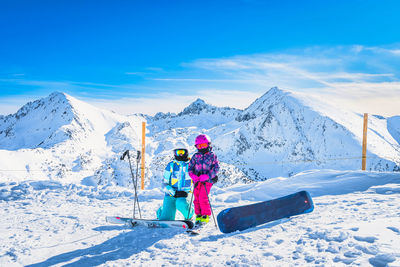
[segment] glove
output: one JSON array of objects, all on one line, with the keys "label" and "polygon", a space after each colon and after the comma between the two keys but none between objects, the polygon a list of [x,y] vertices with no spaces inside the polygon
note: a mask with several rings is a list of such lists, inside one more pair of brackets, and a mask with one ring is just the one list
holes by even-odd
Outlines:
[{"label": "glove", "polygon": [[209,175],[207,174],[203,174],[199,176],[199,181],[201,182],[205,182],[209,180]]},{"label": "glove", "polygon": [[199,176],[198,176],[193,173],[189,173],[189,175],[193,181],[194,183],[199,182]]},{"label": "glove", "polygon": [[217,183],[218,181],[218,176],[215,176],[215,177],[211,179],[213,184]]},{"label": "glove", "polygon": [[168,194],[173,197],[176,192],[170,185],[166,185],[164,189],[164,192]]},{"label": "glove", "polygon": [[184,197],[186,198],[188,195],[188,193],[184,191],[176,191],[173,197],[175,198]]}]

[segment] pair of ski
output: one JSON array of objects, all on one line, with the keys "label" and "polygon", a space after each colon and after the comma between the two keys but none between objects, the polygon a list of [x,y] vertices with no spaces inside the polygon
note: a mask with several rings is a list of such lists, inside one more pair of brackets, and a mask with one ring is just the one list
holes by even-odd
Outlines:
[{"label": "pair of ski", "polygon": [[185,230],[189,233],[195,235],[199,232],[195,230],[195,226],[193,222],[189,220],[174,220],[168,221],[140,219],[136,219],[136,205],[141,218],[141,212],[139,204],[138,193],[138,184],[137,186],[138,178],[138,167],[139,165],[141,152],[137,150],[136,163],[136,176],[134,174],[131,162],[130,150],[126,150],[123,154],[120,159],[124,160],[127,156],[131,173],[133,186],[134,186],[135,195],[134,195],[133,218],[114,217],[110,216],[106,217],[106,221],[110,223],[117,224],[122,224],[127,225],[131,227],[138,226],[144,226],[150,228],[180,228]]},{"label": "pair of ski", "polygon": [[191,235],[198,235],[200,226],[196,225],[190,220],[157,220],[141,219],[129,218],[119,217],[107,216],[106,221],[110,223],[127,225],[131,227],[140,226],[144,226],[150,228],[176,228],[181,229],[185,231]]},{"label": "pair of ski", "polygon": [[[217,217],[217,220],[220,231],[224,233],[229,233],[237,231],[242,231],[265,223],[306,213],[312,212],[314,208],[313,202],[309,193],[305,191],[301,191],[296,193],[285,196],[279,198],[248,205],[228,208],[220,212]],[[151,228],[160,228],[177,227],[183,229],[192,234],[196,235],[201,226],[195,226],[192,221],[188,220],[163,221],[157,220],[135,219],[136,205],[141,218],[141,214],[137,191],[138,171],[138,167],[140,159],[140,151],[137,151],[136,164],[136,176],[134,176],[130,158],[129,149],[122,154],[121,160],[128,156],[129,165],[131,170],[132,182],[134,186],[135,194],[133,212],[133,218],[110,217],[106,217],[107,221],[111,223],[123,224],[127,224],[131,226],[142,225]]]},{"label": "pair of ski", "polygon": [[[263,224],[281,219],[312,212],[314,208],[313,202],[309,193],[305,191],[302,191],[282,197],[253,204],[243,206],[228,208],[220,212],[217,217],[218,226],[220,231],[224,233],[229,233],[237,231],[241,231]],[[133,226],[138,225],[143,225],[152,228],[178,227],[184,229],[188,232],[195,235],[199,233],[198,231],[201,227],[194,226],[193,222],[188,220],[178,221],[167,221],[149,220],[115,217],[107,217],[107,221],[111,223],[125,224],[129,224]]]}]

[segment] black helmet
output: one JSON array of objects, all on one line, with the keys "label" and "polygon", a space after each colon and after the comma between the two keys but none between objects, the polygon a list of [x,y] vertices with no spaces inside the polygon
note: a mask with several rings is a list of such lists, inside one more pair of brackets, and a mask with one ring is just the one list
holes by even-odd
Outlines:
[{"label": "black helmet", "polygon": [[188,161],[189,157],[189,153],[187,147],[184,143],[179,142],[179,143],[175,145],[176,149],[173,150],[173,153],[176,160],[181,161]]}]

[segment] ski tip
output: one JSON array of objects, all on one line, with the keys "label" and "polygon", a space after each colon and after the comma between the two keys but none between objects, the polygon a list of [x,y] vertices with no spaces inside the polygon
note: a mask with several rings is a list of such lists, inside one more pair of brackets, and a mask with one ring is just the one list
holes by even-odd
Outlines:
[{"label": "ski tip", "polygon": [[192,230],[187,230],[187,233],[192,236],[196,236],[200,234],[198,231]]}]

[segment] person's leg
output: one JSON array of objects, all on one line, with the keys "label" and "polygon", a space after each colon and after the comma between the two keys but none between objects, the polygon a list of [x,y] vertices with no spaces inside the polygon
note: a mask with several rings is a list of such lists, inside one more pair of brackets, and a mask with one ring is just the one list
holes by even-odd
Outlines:
[{"label": "person's leg", "polygon": [[211,211],[210,204],[208,200],[208,196],[210,192],[211,188],[213,184],[211,183],[205,182],[198,185],[200,191],[199,194],[199,203],[202,214],[202,215],[206,215],[210,216],[211,215]]},{"label": "person's leg", "polygon": [[189,210],[190,205],[189,201],[187,199],[187,198],[182,197],[176,199],[176,209],[182,214],[185,219],[190,219],[193,215],[194,212],[193,209],[192,207],[189,214]]},{"label": "person's leg", "polygon": [[196,215],[200,215],[201,213],[201,208],[199,200],[199,195],[201,186],[200,182],[197,186],[198,187],[195,187],[193,191],[194,197],[194,203],[193,201],[195,213]]},{"label": "person's leg", "polygon": [[160,220],[160,218],[162,214],[163,206],[161,206],[156,212],[157,219]]},{"label": "person's leg", "polygon": [[[159,220],[175,220],[176,208],[176,199],[173,197],[167,195],[164,197],[163,206],[159,209],[161,209],[160,214],[158,217]],[[158,211],[157,214],[158,216]]]}]

